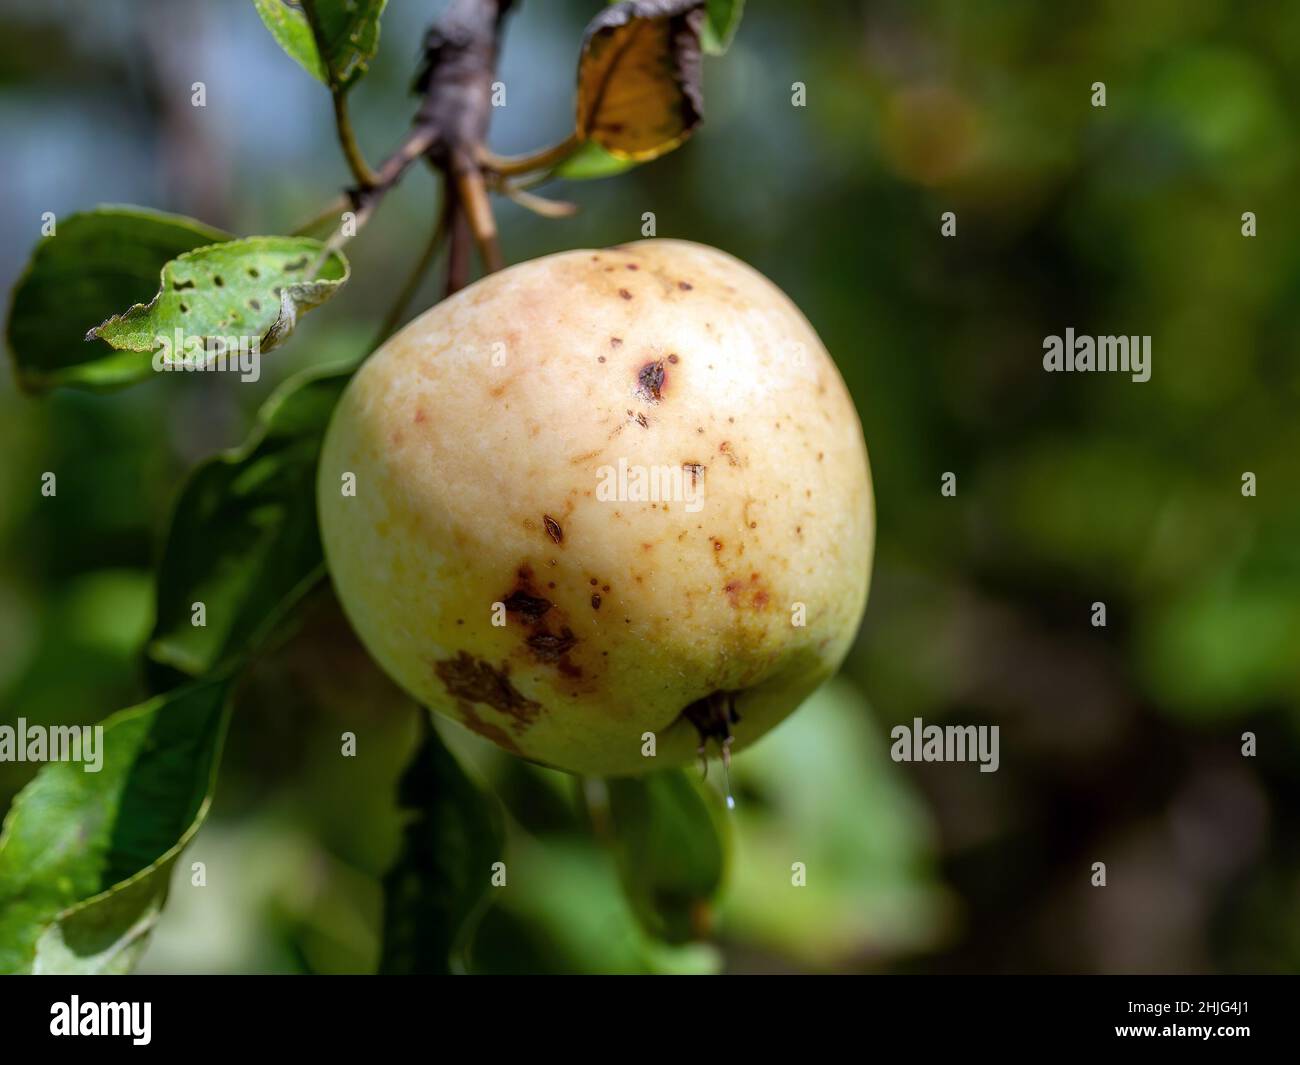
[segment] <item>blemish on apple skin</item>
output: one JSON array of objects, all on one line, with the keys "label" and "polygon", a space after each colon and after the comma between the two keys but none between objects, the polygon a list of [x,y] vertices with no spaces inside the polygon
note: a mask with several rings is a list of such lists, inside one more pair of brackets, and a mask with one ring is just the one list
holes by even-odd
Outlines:
[{"label": "blemish on apple skin", "polygon": [[476,712],[472,703],[460,699],[457,704],[458,713],[463,723],[472,731],[516,755],[521,753],[510,734],[501,727],[483,720]]},{"label": "blemish on apple skin", "polygon": [[541,632],[530,635],[525,641],[536,658],[540,661],[553,664],[557,663],[578,643],[577,639],[568,627],[563,627],[559,634]]},{"label": "blemish on apple skin", "polygon": [[624,288],[619,288],[619,295],[622,299],[627,300],[631,300],[633,297],[632,293],[628,290]]},{"label": "blemish on apple skin", "polygon": [[643,364],[637,372],[637,380],[636,393],[637,397],[649,403],[656,404],[661,400],[665,383],[666,373],[663,360],[653,360]]},{"label": "blemish on apple skin", "polygon": [[502,601],[508,614],[518,614],[527,624],[536,624],[554,605],[547,599],[537,594],[533,586],[533,573],[531,567],[524,565],[517,570],[518,582],[516,588]]},{"label": "blemish on apple skin", "polygon": [[769,605],[771,598],[770,593],[761,581],[760,575],[756,572],[751,572],[748,583],[738,578],[731,579],[724,586],[723,590],[733,608],[740,609],[748,606],[756,610],[763,610]]},{"label": "blemish on apple skin", "polygon": [[558,522],[549,515],[543,515],[543,521],[545,528],[547,534],[554,543],[559,544],[563,543],[564,535],[562,529]]},{"label": "blemish on apple skin", "polygon": [[648,421],[643,413],[638,412],[635,416],[635,419],[642,428],[648,428]]},{"label": "blemish on apple skin", "polygon": [[591,605],[594,610],[599,610],[603,599],[599,593],[592,593],[590,599]]},{"label": "blemish on apple skin", "polygon": [[679,281],[676,286],[682,291],[690,291],[693,289],[693,285],[685,281]]},{"label": "blemish on apple skin", "polygon": [[670,353],[667,358],[667,361],[671,364],[676,365],[679,361],[679,357],[674,353]]},{"label": "blemish on apple skin", "polygon": [[415,413],[414,418],[414,423],[422,423],[427,420],[427,416],[425,412],[422,408],[418,408]]},{"label": "blemish on apple skin", "polygon": [[617,347],[621,346],[623,342],[622,338],[612,336],[610,339],[610,347]]},{"label": "blemish on apple skin", "polygon": [[504,667],[498,668],[461,650],[455,658],[435,662],[435,672],[452,697],[474,703],[481,703],[509,716],[513,721],[516,735],[530,727],[542,710],[540,704],[523,696],[512,684]]}]

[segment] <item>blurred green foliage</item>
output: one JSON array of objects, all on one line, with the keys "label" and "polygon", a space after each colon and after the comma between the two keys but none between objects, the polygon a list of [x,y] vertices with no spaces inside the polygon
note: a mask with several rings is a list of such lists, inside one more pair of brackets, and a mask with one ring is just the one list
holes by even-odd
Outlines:
[{"label": "blurred green foliage", "polygon": [[[794,7],[756,0],[725,59],[705,63],[706,123],[679,152],[605,181],[557,185],[583,211],[556,223],[502,203],[497,216],[509,259],[635,239],[648,209],[664,235],[715,243],[766,272],[801,306],[836,358],[860,408],[874,473],[880,531],[871,605],[842,678],[735,765],[734,865],[708,943],[670,947],[648,936],[621,891],[614,857],[593,821],[601,804],[568,778],[513,761],[446,725],[441,735],[504,800],[512,877],[481,924],[469,960],[480,971],[906,970],[910,971],[1295,970],[1300,966],[1300,425],[1300,219],[1291,207],[1299,171],[1300,7],[1207,0],[1072,5],[832,2]],[[358,358],[437,213],[430,180],[414,171],[350,249],[354,280],[268,360],[258,384],[168,374],[111,397],[59,391],[37,401],[0,387],[0,721],[91,723],[145,695],[139,651],[152,623],[153,568],[171,504],[194,463],[244,439],[268,390],[297,369]],[[320,88],[282,57],[249,3],[171,2],[155,20],[127,0],[61,5],[15,0],[0,48],[0,124],[12,149],[0,213],[0,279],[10,288],[39,232],[40,217],[114,200],[192,214],[234,233],[287,231],[312,215],[347,181]],[[205,890],[178,883],[143,967],[169,970],[370,972],[378,964],[382,877],[401,841],[396,782],[417,740],[413,711],[369,667],[328,603],[240,685],[213,814],[189,853],[213,870]],[[582,27],[596,4],[523,2],[508,31],[502,70],[511,101],[495,118],[493,148],[518,153],[562,138],[572,122],[572,71]],[[420,5],[389,5],[379,55],[350,99],[363,147],[376,158],[406,127]],[[1001,726],[1002,768],[891,764],[887,729],[914,718]],[[1065,329],[1153,336],[1153,379],[1043,374],[1041,338]],[[33,766],[0,762],[0,809],[32,774]],[[361,757],[339,759],[338,734],[355,730]],[[1089,888],[1088,868],[1107,860],[1111,885]],[[208,83],[208,108],[189,107],[191,81]],[[38,493],[45,470],[59,471],[58,497]],[[957,213],[957,238],[939,236],[941,212]],[[1089,626],[1094,601],[1108,604],[1107,628]],[[944,471],[958,474],[957,497],[939,496]],[[1242,211],[1258,216],[1258,237],[1241,236]],[[793,82],[807,85],[807,107],[789,106]],[[808,887],[790,886],[794,861],[806,863]],[[1095,81],[1107,84],[1107,107],[1088,104]],[[1244,730],[1257,735],[1257,756],[1240,756]],[[1258,495],[1241,495],[1243,472],[1257,474]],[[177,59],[174,39],[203,42]]]}]

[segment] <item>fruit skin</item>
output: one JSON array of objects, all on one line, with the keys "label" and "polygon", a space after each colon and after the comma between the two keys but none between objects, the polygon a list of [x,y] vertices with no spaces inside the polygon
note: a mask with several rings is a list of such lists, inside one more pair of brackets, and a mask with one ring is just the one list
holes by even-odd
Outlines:
[{"label": "fruit skin", "polygon": [[[435,306],[391,338],[360,368],[335,410],[318,467],[321,535],[336,590],[356,631],[379,664],[415,698],[522,757],[578,773],[615,776],[686,764],[696,757],[701,735],[683,711],[716,693],[735,693],[734,752],[775,726],[840,666],[866,606],[874,533],[874,510],[863,434],[848,391],[814,331],[788,298],[757,272],[719,250],[683,241],[650,240],[617,247],[555,254],[493,274]],[[632,467],[694,468],[702,501],[610,501],[599,496],[621,457]],[[657,757],[641,755],[646,732],[655,732]],[[340,490],[346,473],[355,474],[355,497]],[[806,624],[791,623],[798,603],[804,604]]]}]

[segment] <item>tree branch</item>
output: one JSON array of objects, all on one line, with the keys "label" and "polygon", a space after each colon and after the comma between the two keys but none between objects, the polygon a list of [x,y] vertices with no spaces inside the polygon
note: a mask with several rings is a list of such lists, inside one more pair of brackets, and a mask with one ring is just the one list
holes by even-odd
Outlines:
[{"label": "tree branch", "polygon": [[402,319],[434,259],[447,237],[451,219],[453,197],[444,179],[442,183],[443,195],[438,217],[427,245],[411,272],[396,300],[386,316],[370,349],[374,350],[402,325]]},{"label": "tree branch", "polygon": [[497,232],[482,173],[477,166],[464,152],[457,150],[452,154],[451,173],[456,185],[459,200],[487,271],[493,272],[502,268],[503,263],[497,240]]},{"label": "tree branch", "polygon": [[521,175],[554,168],[567,159],[582,143],[576,131],[562,142],[525,156],[499,156],[481,145],[476,152],[477,161],[484,169],[503,177]]},{"label": "tree branch", "polygon": [[346,96],[342,91],[332,90],[332,96],[336,128],[339,141],[350,170],[357,184],[363,188],[373,187],[378,181],[377,175],[371,170],[362,153],[354,135],[347,106]]}]

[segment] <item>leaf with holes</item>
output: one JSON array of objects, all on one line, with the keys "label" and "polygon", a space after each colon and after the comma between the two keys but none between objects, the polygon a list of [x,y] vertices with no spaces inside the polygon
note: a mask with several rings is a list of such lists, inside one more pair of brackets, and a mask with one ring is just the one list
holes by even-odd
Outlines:
[{"label": "leaf with holes", "polygon": [[188,218],[130,206],[103,206],[58,220],[55,235],[41,238],[22,277],[15,287],[6,331],[19,385],[30,392],[65,386],[101,389],[122,387],[152,374],[149,355],[84,344],[85,331],[123,307],[149,298],[157,290],[159,273],[168,261],[193,249],[230,239],[229,235]]},{"label": "leaf with holes", "polygon": [[328,300],[349,277],[348,261],[338,252],[331,252],[316,270],[325,246],[320,241],[303,237],[251,237],[200,248],[177,257],[163,266],[161,288],[150,303],[136,305],[90,330],[85,339],[100,338],[118,350],[154,353],[155,367],[210,361],[222,351],[252,349],[265,353],[284,341],[293,331],[298,315]]},{"label": "leaf with holes", "polygon": [[348,90],[365,72],[378,50],[381,17],[387,0],[254,0],[257,12],[282,49],[311,75],[332,89]]},{"label": "leaf with holes", "polygon": [[209,806],[227,718],[228,678],[187,687],[114,714],[104,721],[98,745],[99,771],[87,772],[88,761],[48,762],[15,799],[0,833],[0,972],[122,972],[132,967],[163,905],[175,860],[197,831]]},{"label": "leaf with holes", "polygon": [[703,0],[625,0],[600,12],[589,24],[583,42],[578,74],[577,137],[593,141],[616,157],[644,161],[672,150],[690,134],[702,117],[701,56],[700,32],[705,16]]},{"label": "leaf with holes", "polygon": [[[156,623],[147,648],[152,662],[190,677],[202,676],[236,659],[267,637],[325,572],[316,517],[315,471],[323,435],[334,407],[350,376],[350,370],[314,370],[285,382],[262,406],[257,427],[243,447],[207,460],[191,473],[175,506],[157,578]],[[195,603],[203,603],[204,625],[192,623]],[[161,673],[170,684],[178,678]]]}]

